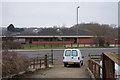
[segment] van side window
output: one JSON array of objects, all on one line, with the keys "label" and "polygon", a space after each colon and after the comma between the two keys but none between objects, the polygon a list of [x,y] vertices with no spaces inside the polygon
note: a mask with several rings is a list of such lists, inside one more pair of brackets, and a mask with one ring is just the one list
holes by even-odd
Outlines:
[{"label": "van side window", "polygon": [[70,56],[71,52],[71,50],[66,50],[65,55],[66,56]]},{"label": "van side window", "polygon": [[72,56],[77,56],[78,54],[76,50],[72,50]]}]

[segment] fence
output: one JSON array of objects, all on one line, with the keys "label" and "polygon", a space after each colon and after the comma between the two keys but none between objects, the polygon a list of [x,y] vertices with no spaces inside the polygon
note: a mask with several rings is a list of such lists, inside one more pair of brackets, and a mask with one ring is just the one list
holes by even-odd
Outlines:
[{"label": "fence", "polygon": [[43,64],[45,68],[48,68],[51,63],[53,65],[54,60],[53,57],[53,50],[51,50],[51,55],[47,54],[43,57],[45,58],[39,58],[39,57],[31,59],[30,63],[31,62],[30,68],[36,69],[37,68],[42,68],[42,66]]},{"label": "fence", "polygon": [[[115,53],[102,53],[102,59],[101,64],[93,59],[91,57],[88,61],[88,67],[90,71],[91,71],[95,78],[97,78],[101,80],[115,80],[116,77],[114,76],[116,75],[115,70],[115,64],[118,64],[120,67],[120,62],[119,64],[120,59],[120,55],[116,55]],[[117,74],[118,76],[118,73]]]},{"label": "fence", "polygon": [[91,59],[89,60],[88,61],[88,66],[91,72],[94,74],[95,78],[101,78],[102,76],[101,77],[102,73],[101,75],[102,64],[101,66],[97,61]]},{"label": "fence", "polygon": [[99,80],[102,76],[101,71],[102,73],[101,69],[102,71],[102,65],[99,64],[100,61],[102,57],[101,55],[90,55],[89,53],[89,57],[90,59],[88,61],[88,67],[92,73],[93,73],[95,78],[99,78]]}]

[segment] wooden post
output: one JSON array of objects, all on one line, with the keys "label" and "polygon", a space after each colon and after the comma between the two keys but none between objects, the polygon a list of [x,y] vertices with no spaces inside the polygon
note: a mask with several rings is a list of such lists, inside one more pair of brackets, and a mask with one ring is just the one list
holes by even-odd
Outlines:
[{"label": "wooden post", "polygon": [[79,43],[77,45],[79,48]]},{"label": "wooden post", "polygon": [[90,60],[88,60],[88,67],[90,70],[90,68],[89,65],[90,66],[89,62],[90,64]]},{"label": "wooden post", "polygon": [[98,65],[98,78],[100,78],[100,67]]},{"label": "wooden post", "polygon": [[40,69],[41,67],[41,58],[40,60]]},{"label": "wooden post", "polygon": [[64,48],[66,46],[65,42],[64,44]]},{"label": "wooden post", "polygon": [[111,78],[111,80],[114,80],[114,71],[115,73],[114,63],[109,57],[104,54],[103,55],[103,79],[105,80],[109,80],[105,78]]},{"label": "wooden post", "polygon": [[52,49],[52,45],[51,43],[51,47]]},{"label": "wooden post", "polygon": [[30,46],[31,49],[31,43],[29,44]]},{"label": "wooden post", "polygon": [[30,68],[32,68],[32,61],[30,59]]},{"label": "wooden post", "polygon": [[91,59],[90,52],[88,56],[89,56],[89,59]]},{"label": "wooden post", "polygon": [[35,59],[33,59],[33,69],[35,69]]},{"label": "wooden post", "polygon": [[44,59],[45,67],[46,69],[48,67],[47,60],[47,55],[45,55],[45,61]]},{"label": "wooden post", "polygon": [[47,60],[49,65],[49,52],[47,55]]},{"label": "wooden post", "polygon": [[53,48],[51,51],[51,62],[53,65]]},{"label": "wooden post", "polygon": [[38,47],[38,41],[37,43],[37,49]]},{"label": "wooden post", "polygon": [[89,68],[91,71],[91,61],[89,59]]},{"label": "wooden post", "polygon": [[45,45],[44,43],[44,47],[45,49]]},{"label": "wooden post", "polygon": [[53,53],[51,53],[51,62],[53,65]]},{"label": "wooden post", "polygon": [[103,72],[105,71],[104,59],[104,54],[102,52],[102,69],[103,67],[102,72],[102,80],[104,80],[105,76],[104,74],[107,74]]},{"label": "wooden post", "polygon": [[38,55],[37,58],[37,65],[39,63],[38,59]]},{"label": "wooden post", "polygon": [[94,74],[96,78],[96,63],[94,63]]},{"label": "wooden post", "polygon": [[91,70],[93,74],[93,61],[91,61]]},{"label": "wooden post", "polygon": [[92,62],[91,59],[89,65],[90,63],[90,69],[92,72]]}]

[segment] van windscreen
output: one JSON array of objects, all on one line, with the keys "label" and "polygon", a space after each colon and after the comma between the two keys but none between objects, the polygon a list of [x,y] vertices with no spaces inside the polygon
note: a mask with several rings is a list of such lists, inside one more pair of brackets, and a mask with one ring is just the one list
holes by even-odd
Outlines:
[{"label": "van windscreen", "polygon": [[71,52],[71,50],[66,50],[65,55],[66,56],[70,56]]},{"label": "van windscreen", "polygon": [[76,50],[72,50],[72,56],[77,56],[78,54]]}]

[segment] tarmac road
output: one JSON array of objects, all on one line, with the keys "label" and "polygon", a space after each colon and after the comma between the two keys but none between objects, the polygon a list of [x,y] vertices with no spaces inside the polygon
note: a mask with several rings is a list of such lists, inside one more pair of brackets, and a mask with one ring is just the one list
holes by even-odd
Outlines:
[{"label": "tarmac road", "polygon": [[[118,48],[80,48],[82,54],[85,58],[88,57],[89,54],[99,55],[103,53],[104,52],[113,52],[118,53]],[[49,53],[50,54],[51,53],[51,49],[38,49],[36,50],[12,50],[10,51],[14,51],[20,54],[26,55],[27,56],[31,58],[36,57],[43,57],[44,55]],[[62,58],[64,50],[65,49],[53,49],[54,58],[59,59],[57,58]]]}]

